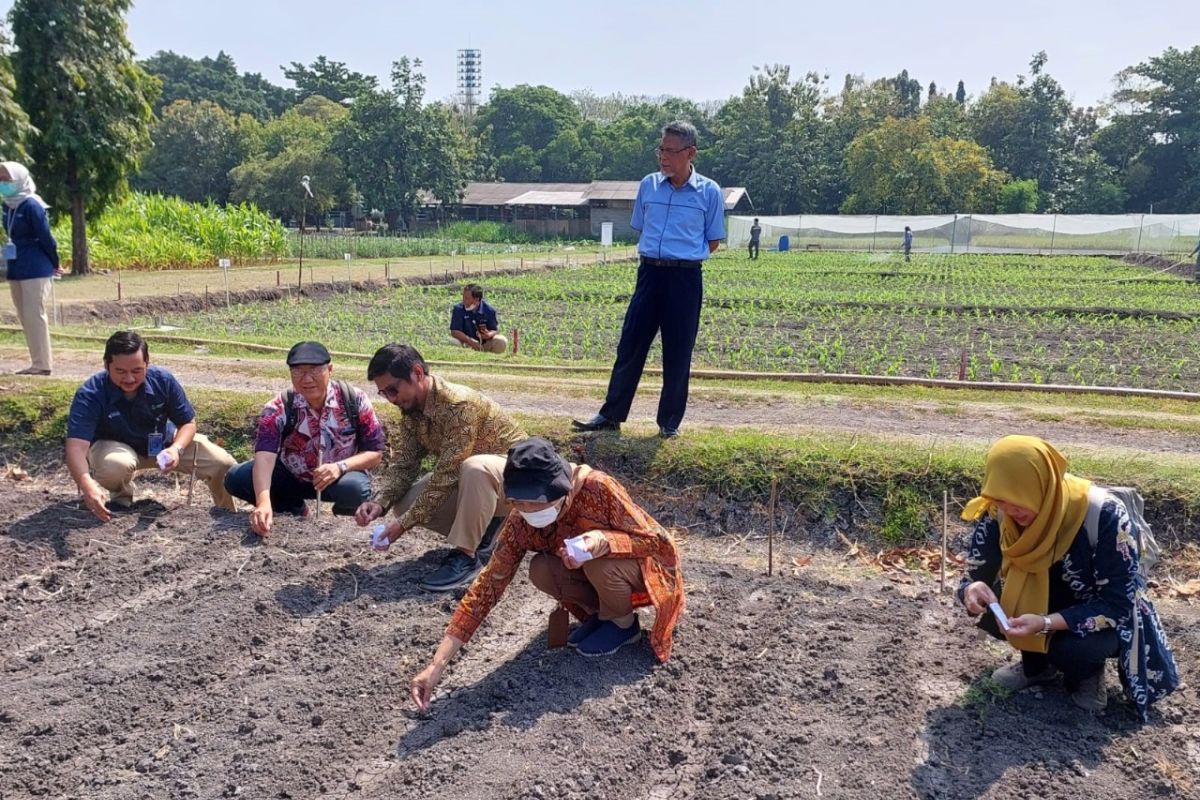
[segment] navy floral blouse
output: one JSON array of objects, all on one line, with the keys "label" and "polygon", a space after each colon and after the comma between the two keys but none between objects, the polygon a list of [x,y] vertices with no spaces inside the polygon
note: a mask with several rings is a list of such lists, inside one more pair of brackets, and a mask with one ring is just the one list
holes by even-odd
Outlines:
[{"label": "navy floral blouse", "polygon": [[[1177,667],[1157,614],[1147,594],[1145,581],[1138,571],[1138,554],[1131,521],[1123,504],[1111,496],[1104,501],[1099,517],[1097,543],[1093,551],[1086,529],[1082,527],[1062,560],[1052,565],[1050,573],[1050,611],[1062,614],[1070,629],[1054,635],[1086,635],[1115,627],[1119,635],[1118,667],[1122,683],[1143,721],[1150,705],[1176,688],[1180,682]],[[998,590],[1002,562],[999,521],[987,514],[978,521],[972,533],[966,559],[967,569],[956,592],[961,603],[967,585],[980,580]]]}]

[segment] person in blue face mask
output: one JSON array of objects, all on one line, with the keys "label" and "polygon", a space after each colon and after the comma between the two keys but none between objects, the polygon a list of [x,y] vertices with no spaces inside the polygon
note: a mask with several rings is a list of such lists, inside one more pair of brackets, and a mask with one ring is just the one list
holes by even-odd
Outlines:
[{"label": "person in blue face mask", "polygon": [[3,223],[7,239],[4,245],[6,275],[15,309],[24,332],[32,364],[15,372],[30,375],[50,375],[53,367],[49,327],[46,309],[51,294],[51,281],[60,268],[57,243],[51,232],[46,211],[47,205],[36,193],[36,186],[28,170],[18,162],[0,162],[0,198],[3,202]]}]

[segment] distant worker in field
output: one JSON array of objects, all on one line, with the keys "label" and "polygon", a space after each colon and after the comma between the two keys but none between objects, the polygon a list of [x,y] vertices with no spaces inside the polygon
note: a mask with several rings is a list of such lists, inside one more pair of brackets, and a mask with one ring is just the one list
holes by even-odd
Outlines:
[{"label": "distant worker in field", "polygon": [[1196,246],[1192,252],[1188,255],[1197,257],[1196,258],[1194,274],[1194,280],[1200,283],[1200,241],[1198,241]]},{"label": "distant worker in field", "polygon": [[[567,644],[586,657],[608,656],[641,638],[637,607],[654,607],[655,615],[649,638],[652,651],[660,663],[668,660],[672,649],[674,628],[686,606],[678,549],[672,535],[632,500],[623,486],[603,472],[565,461],[545,439],[529,438],[508,451],[502,486],[515,511],[505,520],[494,555],[461,600],[429,665],[413,678],[409,691],[419,710],[428,711],[434,690],[448,664],[498,603],[528,554],[533,554],[528,569],[530,582],[559,603],[559,610],[551,614],[551,633],[563,637],[550,645]],[[581,622],[567,633],[567,611]],[[556,614],[561,620],[561,629],[554,631]]]},{"label": "distant worker in field", "polygon": [[1148,706],[1174,690],[1180,682],[1176,664],[1139,569],[1139,535],[1121,499],[1068,472],[1066,458],[1049,443],[1032,436],[1005,436],[989,448],[981,493],[964,507],[963,518],[976,521],[965,562],[970,565],[958,588],[958,596],[969,615],[980,617],[979,628],[1019,650],[1019,658],[991,673],[994,680],[1012,692],[1061,678],[1075,706],[1096,713],[1106,707],[1105,663],[1115,657],[1123,686],[1144,721]]},{"label": "distant worker in field", "polygon": [[702,301],[702,265],[725,237],[723,194],[717,183],[697,173],[692,163],[697,151],[695,126],[679,121],[666,125],[656,152],[661,170],[641,180],[629,225],[640,233],[638,245],[640,260],[636,284],[625,317],[605,401],[598,414],[586,421],[572,421],[575,429],[585,431],[618,430],[628,416],[653,339],[661,332],[663,380],[657,415],[660,437],[677,437],[687,404],[692,354],[698,331]]},{"label": "distant worker in field", "polygon": [[[420,353],[411,346],[395,343],[380,348],[369,362],[367,376],[375,385],[380,395],[402,411],[403,417],[391,437],[395,449],[376,497],[361,504],[355,515],[359,525],[365,526],[392,512],[396,518],[373,526],[372,546],[379,551],[387,550],[392,542],[418,526],[445,536],[450,547],[436,569],[421,581],[420,587],[429,591],[451,591],[468,585],[488,561],[503,517],[510,511],[502,490],[505,455],[511,446],[526,437],[519,424],[493,400],[467,386],[452,383],[430,373]],[[422,476],[422,464],[428,456],[433,459],[432,470]]]},{"label": "distant worker in field", "polygon": [[163,474],[174,472],[193,473],[207,482],[217,507],[233,511],[234,503],[222,484],[235,459],[197,431],[195,412],[178,380],[167,370],[149,364],[149,347],[137,332],[117,331],[106,341],[103,358],[105,369],[89,378],[76,392],[68,414],[65,458],[68,470],[81,491],[84,504],[98,518],[107,522],[111,517],[110,504],[127,509],[135,503],[134,476],[139,471],[157,469]]},{"label": "distant worker in field", "polygon": [[276,395],[263,409],[256,428],[253,459],[240,464],[226,474],[225,485],[231,495],[251,504],[250,528],[262,537],[270,534],[275,511],[303,516],[307,514],[306,500],[317,498],[332,503],[334,515],[352,515],[371,495],[371,479],[367,472],[381,462],[386,437],[369,399],[362,391],[341,380],[334,380],[331,355],[323,345],[312,341],[296,343],[285,357],[293,388]]},{"label": "distant worker in field", "polygon": [[762,229],[758,218],[755,218],[750,229],[749,256],[752,260],[757,260],[759,253],[760,240]]},{"label": "distant worker in field", "polygon": [[504,353],[507,348],[507,338],[498,333],[498,318],[495,309],[484,300],[482,287],[477,284],[469,284],[463,288],[461,302],[453,307],[450,329],[451,337],[463,346],[479,351],[494,353]]},{"label": "distant worker in field", "polygon": [[910,227],[905,225],[903,237],[903,249],[905,261],[909,263],[913,240],[913,235]]}]

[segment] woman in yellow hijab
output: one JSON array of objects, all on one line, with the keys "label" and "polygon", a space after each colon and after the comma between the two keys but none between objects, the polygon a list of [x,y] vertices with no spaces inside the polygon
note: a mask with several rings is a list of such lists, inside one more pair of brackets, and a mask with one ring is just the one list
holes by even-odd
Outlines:
[{"label": "woman in yellow hijab", "polygon": [[1075,704],[1089,711],[1101,711],[1108,702],[1103,673],[1106,659],[1118,656],[1122,682],[1143,718],[1149,704],[1173,689],[1178,682],[1174,661],[1139,574],[1131,521],[1122,503],[1102,490],[1092,491],[1092,501],[1099,506],[1095,548],[1086,530],[1091,482],[1068,473],[1066,458],[1048,442],[1033,436],[1005,436],[989,449],[981,493],[966,505],[962,518],[976,521],[967,558],[968,569],[959,586],[959,598],[970,615],[980,617],[979,626],[997,638],[1005,639],[1022,654],[1020,660],[995,670],[992,678],[1012,691],[1055,680],[1061,674]]}]

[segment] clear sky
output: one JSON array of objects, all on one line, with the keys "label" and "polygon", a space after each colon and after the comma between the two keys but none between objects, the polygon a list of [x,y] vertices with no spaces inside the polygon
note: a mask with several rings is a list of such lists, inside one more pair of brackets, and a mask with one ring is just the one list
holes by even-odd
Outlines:
[{"label": "clear sky", "polygon": [[[1200,43],[1194,0],[1163,0],[1140,4],[1107,0],[1012,0],[1008,3],[882,2],[806,3],[784,0],[733,3],[713,0],[583,3],[568,0],[403,2],[307,0],[139,0],[129,15],[129,35],[140,57],[167,49],[198,58],[225,49],[243,71],[260,72],[272,82],[287,86],[279,67],[292,61],[310,62],[321,54],[359,71],[386,77],[392,61],[404,55],[423,60],[429,100],[449,98],[455,90],[457,48],[481,48],[485,85],[546,84],[566,93],[587,88],[598,94],[675,94],[698,100],[722,99],[740,92],[755,64],[788,63],[796,75],[812,70],[829,75],[830,88],[837,89],[846,73],[864,74],[869,78],[892,76],[905,68],[926,87],[933,80],[945,91],[964,79],[969,94],[977,96],[993,76],[1010,80],[1026,70],[1031,55],[1041,49],[1049,54],[1048,70],[1080,106],[1107,98],[1116,72],[1173,46],[1186,49]],[[13,0],[0,0],[0,11],[8,12]]]}]

